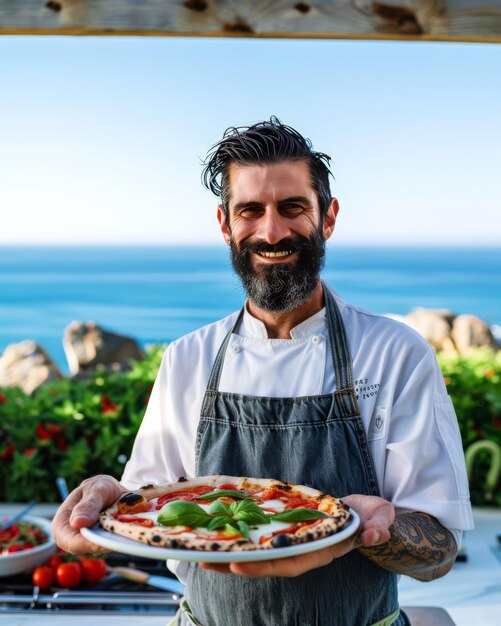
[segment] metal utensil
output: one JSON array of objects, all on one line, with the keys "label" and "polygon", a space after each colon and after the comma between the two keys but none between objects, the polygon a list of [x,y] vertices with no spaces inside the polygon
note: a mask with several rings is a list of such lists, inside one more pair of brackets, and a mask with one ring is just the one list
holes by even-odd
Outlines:
[{"label": "metal utensil", "polygon": [[8,520],[2,524],[0,524],[0,529],[3,530],[10,528],[14,524],[28,514],[31,509],[36,505],[36,501],[31,501],[17,513]]},{"label": "metal utensil", "polygon": [[137,569],[125,567],[113,567],[107,566],[107,572],[115,574],[132,581],[153,586],[182,596],[184,593],[184,585],[178,580],[165,576],[152,575]]},{"label": "metal utensil", "polygon": [[69,491],[66,480],[64,477],[57,477],[55,482],[60,495],[62,501],[63,501],[68,497],[69,493]]}]

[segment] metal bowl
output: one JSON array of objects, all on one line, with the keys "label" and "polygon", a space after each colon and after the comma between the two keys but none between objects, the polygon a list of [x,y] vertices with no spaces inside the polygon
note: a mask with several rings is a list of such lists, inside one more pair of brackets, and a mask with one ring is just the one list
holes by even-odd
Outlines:
[{"label": "metal bowl", "polygon": [[31,569],[47,560],[50,556],[56,552],[57,547],[52,537],[51,530],[51,522],[45,518],[32,516],[25,516],[22,520],[40,528],[48,538],[47,542],[30,549],[24,550],[10,554],[0,556],[0,577],[11,576]]}]

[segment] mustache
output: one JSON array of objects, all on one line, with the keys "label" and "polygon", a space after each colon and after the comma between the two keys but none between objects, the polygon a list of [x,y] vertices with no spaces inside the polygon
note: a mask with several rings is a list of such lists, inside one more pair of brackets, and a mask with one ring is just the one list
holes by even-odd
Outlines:
[{"label": "mustache", "polygon": [[299,237],[295,239],[285,238],[275,244],[270,244],[263,241],[252,242],[254,241],[245,241],[241,243],[239,247],[241,252],[251,252],[255,253],[272,252],[295,252],[300,250],[304,247],[310,246],[310,242],[307,238]]}]

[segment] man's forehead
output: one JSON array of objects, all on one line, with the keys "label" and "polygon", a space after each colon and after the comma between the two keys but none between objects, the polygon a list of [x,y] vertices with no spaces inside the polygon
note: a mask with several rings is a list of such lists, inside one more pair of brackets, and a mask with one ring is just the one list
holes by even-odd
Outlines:
[{"label": "man's forehead", "polygon": [[297,189],[290,195],[301,195],[299,191],[307,191],[314,192],[310,171],[307,162],[303,160],[289,160],[276,163],[252,164],[242,164],[232,163],[228,170],[229,196],[242,192],[247,194],[257,190],[261,187],[266,188],[270,186],[289,190]]}]

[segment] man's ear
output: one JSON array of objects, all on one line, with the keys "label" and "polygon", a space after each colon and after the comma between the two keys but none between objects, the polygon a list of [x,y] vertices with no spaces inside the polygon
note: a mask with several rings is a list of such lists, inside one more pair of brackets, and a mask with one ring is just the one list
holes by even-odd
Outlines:
[{"label": "man's ear", "polygon": [[223,237],[226,243],[230,246],[231,236],[231,231],[229,225],[227,221],[226,215],[222,204],[219,204],[217,210],[217,217]]},{"label": "man's ear", "polygon": [[325,240],[329,239],[333,232],[334,231],[337,215],[339,211],[339,204],[336,198],[332,198],[331,202],[328,209],[323,225],[323,234]]}]

